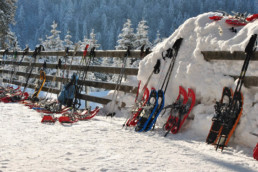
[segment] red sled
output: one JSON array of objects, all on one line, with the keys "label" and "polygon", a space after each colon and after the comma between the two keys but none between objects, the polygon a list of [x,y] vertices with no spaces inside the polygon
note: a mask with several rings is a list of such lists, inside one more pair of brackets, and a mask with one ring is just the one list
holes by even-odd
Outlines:
[{"label": "red sled", "polygon": [[246,22],[242,22],[236,19],[227,19],[225,22],[230,25],[239,26],[245,26],[247,23]]},{"label": "red sled", "polygon": [[55,123],[57,120],[58,119],[50,115],[44,115],[41,121],[41,123]]},{"label": "red sled", "polygon": [[245,19],[250,22],[256,19],[258,19],[258,14],[254,14],[250,16]]},{"label": "red sled", "polygon": [[257,160],[258,160],[258,142],[257,144],[253,151],[253,158]]},{"label": "red sled", "polygon": [[215,21],[218,21],[222,19],[224,17],[222,16],[212,16],[208,18]]}]

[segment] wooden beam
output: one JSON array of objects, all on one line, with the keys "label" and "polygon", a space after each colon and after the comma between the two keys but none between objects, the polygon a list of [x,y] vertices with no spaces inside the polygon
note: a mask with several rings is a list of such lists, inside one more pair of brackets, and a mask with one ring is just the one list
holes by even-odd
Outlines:
[{"label": "wooden beam", "polygon": [[[112,100],[105,98],[104,98],[93,96],[81,94],[79,94],[78,98],[84,100],[91,101],[89,102],[94,102],[102,104],[106,104],[110,102]],[[56,89],[57,88],[51,89],[49,90],[49,88],[50,87],[44,87],[43,86],[42,91],[46,91],[47,93],[48,89],[49,91],[50,93],[59,94],[60,92],[60,90]],[[11,84],[24,86],[25,84],[26,83],[17,82],[19,81],[15,81]],[[28,88],[30,88],[34,89],[35,87],[35,85],[33,84],[28,84]],[[7,83],[9,83],[9,81],[5,79],[3,81]]]},{"label": "wooden beam", "polygon": [[[93,72],[106,73],[119,74],[121,70],[121,67],[117,67],[99,66],[89,66],[88,69],[88,71]],[[125,75],[137,75],[138,73],[138,68],[125,68]],[[29,66],[30,64],[31,63],[25,62],[21,62],[19,65],[19,62],[5,61],[5,64],[10,65],[25,66]],[[72,70],[84,71],[87,67],[79,65],[71,65],[71,71]],[[47,63],[47,68],[54,69],[55,69],[57,64],[53,64]],[[43,63],[35,63],[35,67],[42,67]],[[68,69],[70,66],[66,66],[66,68],[63,64],[61,67],[61,70]],[[3,61],[0,61],[0,65],[1,63]]]},{"label": "wooden beam", "polygon": [[[215,60],[245,60],[246,54],[245,56],[245,52],[241,51],[236,51],[232,53],[228,51],[202,51],[201,53],[203,54],[204,58],[206,61]],[[258,61],[258,51],[256,51],[254,56],[255,57],[250,60],[257,61]]]},{"label": "wooden beam", "polygon": [[[115,90],[116,86],[116,84],[115,83],[111,83],[105,82],[96,81],[84,80],[86,81],[79,80],[78,83],[79,85],[90,86],[88,87],[103,88],[109,90]],[[123,92],[136,94],[137,92],[137,87],[130,86],[126,85],[121,85],[120,87],[120,91],[124,91]],[[63,82],[61,81],[67,82],[67,81],[66,77],[65,79],[61,77],[56,77],[56,82]],[[27,76],[27,73],[23,72],[17,72],[16,75],[19,76]],[[46,80],[51,81],[53,80],[54,76],[48,75],[46,76]],[[32,73],[31,76],[31,78],[39,78],[39,74]],[[1,72],[6,73],[10,73],[10,71],[8,70],[1,70],[0,68],[0,74]]]},{"label": "wooden beam", "polygon": [[[116,57],[121,58],[125,56],[126,50],[96,50],[95,53],[95,57]],[[65,52],[59,51],[43,51],[37,56],[65,56]],[[129,57],[127,58],[144,58],[145,54],[142,57],[141,55],[141,51],[139,50],[131,50],[130,53],[131,53]],[[83,55],[83,51],[77,51],[76,55],[74,56],[81,56]],[[73,50],[70,50],[68,56],[73,56]],[[31,56],[33,53],[33,51],[31,51],[26,54],[27,56]],[[23,52],[18,50],[17,55],[23,55]],[[0,50],[0,55],[3,55],[4,50]],[[13,55],[13,52],[8,52],[7,55]],[[89,51],[88,54],[87,56],[89,56]]]},{"label": "wooden beam", "polygon": [[[244,81],[244,85],[247,87],[258,87],[258,77],[256,76],[245,76]],[[235,79],[235,80],[239,78],[239,76],[231,75],[229,75]]]}]

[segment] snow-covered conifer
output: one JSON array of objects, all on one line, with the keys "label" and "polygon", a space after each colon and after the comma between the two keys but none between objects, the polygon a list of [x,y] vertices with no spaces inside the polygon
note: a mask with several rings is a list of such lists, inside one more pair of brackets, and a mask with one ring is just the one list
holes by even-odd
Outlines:
[{"label": "snow-covered conifer", "polygon": [[135,39],[134,29],[132,27],[131,20],[129,19],[128,18],[126,22],[123,26],[122,33],[120,33],[118,37],[120,39],[116,42],[119,44],[115,47],[117,50],[125,50],[129,47],[128,46],[132,48],[130,49],[134,49],[134,44],[136,37]]},{"label": "snow-covered conifer", "polygon": [[68,30],[64,40],[65,44],[65,46],[69,48],[70,50],[72,48],[73,42],[71,40],[72,37],[69,30]]},{"label": "snow-covered conifer", "polygon": [[161,42],[163,40],[160,38],[160,34],[158,29],[156,36],[156,39],[154,40],[153,45],[154,46]]},{"label": "snow-covered conifer", "polygon": [[148,28],[146,20],[145,21],[144,19],[140,21],[137,28],[136,39],[134,43],[135,49],[140,49],[142,45],[145,45],[145,47],[150,47],[152,46],[150,40],[149,42],[148,33]]},{"label": "snow-covered conifer", "polygon": [[0,3],[0,49],[3,49],[7,47],[7,43],[6,42],[8,38],[7,37],[8,33],[10,33],[10,27],[9,29],[10,24],[14,24],[15,22],[14,16],[16,11],[16,0],[1,0]]}]

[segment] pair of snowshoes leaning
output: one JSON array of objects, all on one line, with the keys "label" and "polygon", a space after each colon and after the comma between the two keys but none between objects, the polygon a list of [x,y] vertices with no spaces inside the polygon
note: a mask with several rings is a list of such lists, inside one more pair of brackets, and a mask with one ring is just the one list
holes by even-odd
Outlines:
[{"label": "pair of snowshoes leaning", "polygon": [[165,107],[164,106],[164,110],[169,109],[170,109],[169,116],[166,122],[163,126],[163,130],[167,131],[166,132],[164,136],[166,137],[169,134],[167,133],[177,134],[180,129],[189,115],[192,109],[195,104],[195,101],[196,99],[194,91],[190,88],[188,88],[188,93],[181,85],[179,88],[179,94],[175,102],[172,104]]},{"label": "pair of snowshoes leaning", "polygon": [[[232,88],[224,87],[223,90],[221,100],[215,104],[215,114],[213,118],[212,119],[212,124],[208,135],[206,139],[206,143],[208,144],[212,144],[216,146],[216,151],[219,147],[222,150],[227,146],[230,139],[241,117],[243,108],[242,109],[243,103],[243,96],[241,92],[236,92],[233,94]],[[232,108],[232,104],[233,96],[235,101],[233,111]]]},{"label": "pair of snowshoes leaning", "polygon": [[45,114],[42,119],[41,122],[42,123],[54,123],[58,120],[59,122],[63,124],[64,123],[74,123],[79,121],[88,120],[93,118],[99,112],[100,108],[98,106],[93,110],[87,109],[81,112],[77,111],[73,112],[68,112],[68,111],[64,113],[59,117],[55,117],[54,115],[50,114]]}]

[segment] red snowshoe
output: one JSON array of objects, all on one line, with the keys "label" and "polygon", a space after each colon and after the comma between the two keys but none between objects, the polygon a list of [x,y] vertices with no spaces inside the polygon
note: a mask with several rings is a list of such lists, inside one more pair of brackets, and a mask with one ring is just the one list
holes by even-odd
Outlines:
[{"label": "red snowshoe", "polygon": [[58,118],[58,121],[62,124],[66,123],[71,124],[77,122],[79,120],[76,115],[69,113],[64,113],[63,115]]},{"label": "red snowshoe", "polygon": [[87,120],[91,119],[95,116],[96,116],[100,109],[98,106],[93,110],[91,111],[86,110],[84,113],[81,113],[75,112],[75,115],[77,115],[78,120]]},{"label": "red snowshoe", "polygon": [[0,103],[2,100],[2,102],[7,103],[20,102],[25,100],[28,99],[29,95],[27,92],[23,93],[23,96],[22,93],[18,92],[20,93],[16,93],[15,95],[10,95],[0,99]]},{"label": "red snowshoe", "polygon": [[222,19],[224,17],[222,16],[212,16],[208,18],[215,21],[218,21]]},{"label": "red snowshoe", "polygon": [[241,21],[237,19],[227,19],[225,22],[230,25],[239,26],[245,26],[247,23],[245,21]]},{"label": "red snowshoe", "polygon": [[254,159],[258,160],[258,142],[257,144],[253,151],[253,155]]},{"label": "red snowshoe", "polygon": [[245,19],[250,22],[254,20],[258,19],[258,14],[254,14],[250,16]]},{"label": "red snowshoe", "polygon": [[177,98],[175,102],[171,105],[164,107],[164,109],[171,108],[170,114],[168,119],[166,123],[164,124],[163,129],[167,131],[168,132],[164,135],[166,136],[176,124],[177,122],[177,121],[174,116],[176,114],[171,114],[177,112],[178,114],[179,109],[184,105],[187,103],[188,99],[187,93],[185,89],[181,86],[179,88],[179,93]]},{"label": "red snowshoe", "polygon": [[[136,108],[132,110],[132,117],[127,120],[126,125],[127,126],[135,126],[138,122],[139,118],[139,114],[141,114],[141,112],[143,109],[143,108],[147,102],[149,98],[149,90],[146,86],[143,97],[142,98],[141,102],[139,102],[139,106],[138,104]],[[137,101],[136,99],[135,101]]]},{"label": "red snowshoe", "polygon": [[41,121],[41,123],[55,123],[57,120],[57,118],[51,115],[44,115]]}]

